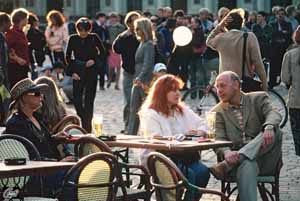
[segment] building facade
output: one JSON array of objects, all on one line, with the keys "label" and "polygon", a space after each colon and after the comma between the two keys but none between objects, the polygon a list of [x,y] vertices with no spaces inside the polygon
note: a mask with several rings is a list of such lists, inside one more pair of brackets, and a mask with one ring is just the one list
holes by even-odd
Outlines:
[{"label": "building facade", "polygon": [[32,11],[41,16],[45,15],[48,11],[53,9],[64,10],[64,13],[71,16],[88,16],[92,17],[97,11],[101,11],[107,13],[114,11],[124,14],[131,10],[138,10],[149,11],[152,13],[156,13],[157,8],[165,6],[171,6],[174,10],[179,9],[183,9],[189,14],[197,14],[200,8],[206,7],[215,13],[220,7],[225,6],[230,8],[239,7],[250,10],[259,10],[270,11],[273,5],[280,5],[284,6],[292,4],[297,4],[300,0],[0,0],[0,10],[8,12],[17,7],[24,7],[31,11]]}]

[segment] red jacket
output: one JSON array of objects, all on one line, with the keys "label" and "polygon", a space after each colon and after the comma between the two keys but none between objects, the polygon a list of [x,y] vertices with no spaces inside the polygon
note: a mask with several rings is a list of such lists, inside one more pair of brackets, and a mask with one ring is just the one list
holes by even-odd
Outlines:
[{"label": "red jacket", "polygon": [[[11,51],[11,49],[14,49],[17,56],[18,56],[25,60],[28,63],[25,65],[29,65],[29,58],[28,41],[26,36],[25,33],[16,26],[13,26],[6,34],[6,38],[9,51]],[[9,59],[9,63],[17,63],[16,61]]]}]

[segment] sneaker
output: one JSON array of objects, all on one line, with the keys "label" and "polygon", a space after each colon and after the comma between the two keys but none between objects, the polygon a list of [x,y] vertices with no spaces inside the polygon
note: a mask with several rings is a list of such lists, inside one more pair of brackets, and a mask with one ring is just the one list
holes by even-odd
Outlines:
[{"label": "sneaker", "polygon": [[105,89],[105,88],[101,86],[100,89],[100,90],[104,91]]}]

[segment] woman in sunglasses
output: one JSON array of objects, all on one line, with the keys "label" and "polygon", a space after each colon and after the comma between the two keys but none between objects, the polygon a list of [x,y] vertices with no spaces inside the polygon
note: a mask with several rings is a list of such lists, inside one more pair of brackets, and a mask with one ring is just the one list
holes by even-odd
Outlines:
[{"label": "woman in sunglasses", "polygon": [[65,136],[63,134],[59,134],[51,136],[50,132],[40,116],[36,112],[42,105],[43,95],[41,94],[41,90],[49,86],[45,84],[35,84],[31,79],[27,78],[20,81],[12,88],[10,92],[12,101],[9,108],[11,114],[7,121],[5,133],[14,134],[24,137],[33,143],[39,151],[41,156],[43,160],[57,160],[68,161],[73,160],[73,156],[66,149],[65,152],[66,158],[62,158],[59,153],[57,149],[58,142],[57,142],[56,138]]},{"label": "woman in sunglasses", "polygon": [[77,114],[81,119],[83,128],[90,132],[91,132],[91,121],[93,117],[93,113],[94,101],[96,93],[97,83],[98,68],[102,67],[99,62],[104,60],[105,53],[104,47],[101,41],[97,35],[93,33],[90,33],[92,28],[92,24],[88,18],[82,17],[76,23],[76,28],[77,34],[72,35],[69,40],[66,53],[66,60],[68,64],[67,71],[67,75],[72,76],[73,82],[73,88],[74,104]]},{"label": "woman in sunglasses", "polygon": [[[36,112],[42,105],[43,95],[41,94],[41,90],[48,87],[46,84],[35,84],[31,79],[27,78],[20,81],[14,85],[10,92],[12,101],[9,107],[11,114],[7,122],[5,133],[18,135],[27,139],[33,143],[39,152],[42,160],[49,161],[74,161],[74,157],[72,155],[67,149],[63,149],[64,155],[62,158],[57,148],[58,142],[57,138],[67,137],[62,133],[50,136],[52,135],[50,133],[42,119]],[[44,177],[44,192],[46,196],[53,196],[52,192],[55,192],[59,188],[65,173],[64,171],[59,171]],[[30,191],[35,191],[35,187],[39,184],[39,178],[31,177],[29,182],[29,186]],[[30,159],[32,157],[32,150],[28,150]]]}]

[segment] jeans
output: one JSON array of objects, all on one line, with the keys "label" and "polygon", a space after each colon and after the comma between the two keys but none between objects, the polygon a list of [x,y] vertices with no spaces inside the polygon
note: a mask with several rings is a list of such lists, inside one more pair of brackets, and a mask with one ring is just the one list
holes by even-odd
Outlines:
[{"label": "jeans", "polygon": [[139,120],[138,111],[139,111],[144,99],[146,96],[145,92],[144,91],[141,87],[133,86],[131,93],[130,110],[128,126],[128,134],[131,135],[137,135],[139,127],[140,122]]},{"label": "jeans", "polygon": [[128,130],[128,126],[130,110],[131,93],[132,89],[134,76],[125,71],[123,71],[123,89],[124,101],[123,116],[123,120],[125,125],[125,129],[126,131]]},{"label": "jeans", "polygon": [[[199,187],[204,188],[207,186],[210,176],[209,169],[200,161],[196,161],[188,165],[186,165],[183,161],[179,161],[177,164],[177,165],[182,172],[187,178],[190,183]],[[186,196],[189,196],[187,197],[190,198],[185,200],[199,200],[203,194],[199,193],[188,192]]]},{"label": "jeans", "polygon": [[294,141],[295,151],[297,156],[300,156],[300,109],[296,108],[289,108],[289,112],[291,127],[292,132]]}]

